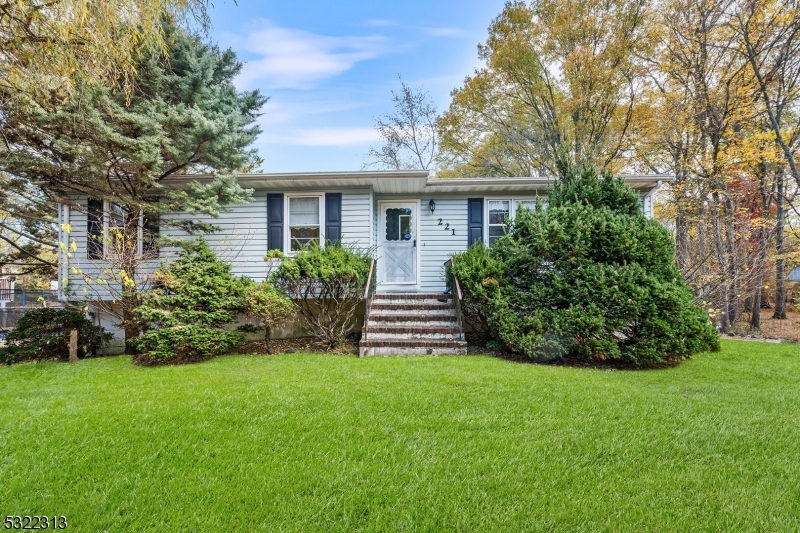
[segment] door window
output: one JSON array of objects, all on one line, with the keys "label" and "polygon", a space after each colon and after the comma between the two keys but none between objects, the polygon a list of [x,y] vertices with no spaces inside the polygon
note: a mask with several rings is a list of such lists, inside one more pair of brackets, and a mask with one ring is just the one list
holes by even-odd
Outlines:
[{"label": "door window", "polygon": [[386,242],[393,241],[408,241],[413,238],[412,227],[412,212],[411,208],[386,208],[386,215],[385,238]]}]

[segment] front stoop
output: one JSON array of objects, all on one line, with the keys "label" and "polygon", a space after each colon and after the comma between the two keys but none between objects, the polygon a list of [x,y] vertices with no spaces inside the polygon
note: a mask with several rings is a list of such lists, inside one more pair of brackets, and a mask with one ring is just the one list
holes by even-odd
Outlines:
[{"label": "front stoop", "polygon": [[362,332],[362,339],[359,346],[359,356],[380,355],[462,355],[467,353],[467,344],[464,340],[463,330],[458,322],[452,298],[446,294],[392,293],[373,295],[367,320]]}]

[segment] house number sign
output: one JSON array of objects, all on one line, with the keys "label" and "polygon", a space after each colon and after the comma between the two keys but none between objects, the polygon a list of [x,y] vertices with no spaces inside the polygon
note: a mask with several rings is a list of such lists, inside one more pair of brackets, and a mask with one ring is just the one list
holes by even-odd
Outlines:
[{"label": "house number sign", "polygon": [[[452,231],[451,235],[455,236],[456,235],[455,230],[454,228],[450,228],[448,223],[444,223],[444,230],[447,231]],[[438,226],[442,226],[443,222],[442,218],[438,218]]]}]

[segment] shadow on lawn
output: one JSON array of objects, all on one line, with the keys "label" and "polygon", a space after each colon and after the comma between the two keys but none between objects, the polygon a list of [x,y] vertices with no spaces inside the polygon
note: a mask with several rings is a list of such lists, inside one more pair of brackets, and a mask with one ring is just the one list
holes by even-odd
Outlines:
[{"label": "shadow on lawn", "polygon": [[488,348],[485,341],[476,335],[467,334],[468,348],[468,354],[488,354],[511,362],[523,364],[533,364],[551,366],[558,366],[604,370],[623,370],[630,371],[661,370],[675,367],[686,358],[680,357],[669,358],[665,361],[657,364],[637,365],[631,362],[615,360],[595,361],[588,361],[576,358],[562,357],[542,358],[534,359],[502,350],[495,350]]}]

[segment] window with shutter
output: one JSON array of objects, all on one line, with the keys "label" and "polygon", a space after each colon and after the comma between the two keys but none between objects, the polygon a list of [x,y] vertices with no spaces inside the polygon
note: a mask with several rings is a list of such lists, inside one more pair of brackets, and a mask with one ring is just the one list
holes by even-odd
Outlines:
[{"label": "window with shutter", "polygon": [[88,222],[87,233],[87,255],[88,259],[102,259],[104,254],[104,224],[103,222],[104,204],[103,200],[89,199],[87,207]]}]

